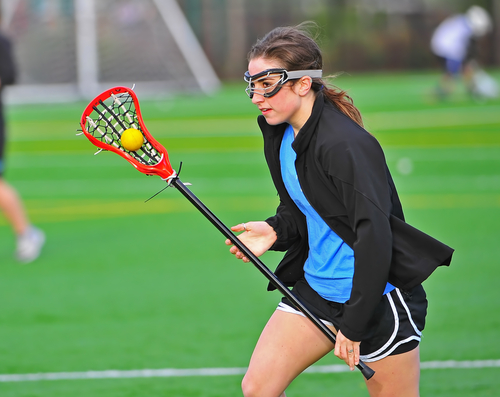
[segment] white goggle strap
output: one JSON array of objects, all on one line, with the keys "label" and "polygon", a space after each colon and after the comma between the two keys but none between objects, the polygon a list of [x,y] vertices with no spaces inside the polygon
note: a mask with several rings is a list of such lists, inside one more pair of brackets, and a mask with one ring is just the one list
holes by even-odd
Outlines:
[{"label": "white goggle strap", "polygon": [[287,76],[287,80],[298,79],[305,76],[308,76],[312,78],[321,78],[322,76],[322,70],[301,70],[297,71],[287,71],[285,72]]}]

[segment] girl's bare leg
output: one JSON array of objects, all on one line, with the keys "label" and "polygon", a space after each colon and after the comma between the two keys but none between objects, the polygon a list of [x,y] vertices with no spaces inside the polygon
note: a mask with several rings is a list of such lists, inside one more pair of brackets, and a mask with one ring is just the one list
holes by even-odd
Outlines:
[{"label": "girl's bare leg", "polygon": [[375,371],[375,375],[368,381],[365,380],[369,393],[371,397],[419,397],[419,391],[420,369],[419,347],[409,352],[393,356],[389,356],[379,361],[369,363],[370,367]]},{"label": "girl's bare leg", "polygon": [[334,346],[320,330],[307,318],[297,314],[276,310],[263,330],[252,355],[248,370],[242,382],[242,389],[245,397],[284,397],[287,386],[304,370],[332,350]]},{"label": "girl's bare leg", "polygon": [[0,208],[11,225],[16,235],[21,235],[27,230],[29,223],[22,203],[16,190],[4,180],[0,176]]}]

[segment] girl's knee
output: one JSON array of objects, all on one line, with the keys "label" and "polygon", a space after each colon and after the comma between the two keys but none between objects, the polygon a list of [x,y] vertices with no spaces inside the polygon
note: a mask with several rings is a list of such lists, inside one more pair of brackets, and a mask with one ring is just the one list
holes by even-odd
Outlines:
[{"label": "girl's knee", "polygon": [[263,397],[267,396],[272,397],[281,397],[285,396],[285,393],[277,390],[277,385],[272,382],[270,378],[264,378],[254,377],[247,373],[244,377],[241,384],[242,390],[244,397]]},{"label": "girl's knee", "polygon": [[259,396],[260,391],[257,386],[257,382],[254,382],[248,374],[246,374],[243,379],[241,385],[242,390],[243,394],[244,397],[248,397]]}]

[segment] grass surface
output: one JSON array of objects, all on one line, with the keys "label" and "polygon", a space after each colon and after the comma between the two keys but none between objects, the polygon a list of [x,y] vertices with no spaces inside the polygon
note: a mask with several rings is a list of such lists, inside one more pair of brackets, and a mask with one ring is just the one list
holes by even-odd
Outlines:
[{"label": "grass surface", "polygon": [[[45,230],[48,240],[41,258],[31,265],[18,265],[12,258],[14,239],[5,221],[0,218],[0,303],[0,374],[176,368],[245,367],[258,336],[280,295],[266,292],[266,279],[251,266],[237,262],[227,252],[223,236],[177,192],[171,188],[147,203],[143,202],[165,186],[161,179],[140,174],[112,152],[92,156],[96,149],[83,137],[74,136],[85,103],[59,105],[13,106],[7,109],[10,139],[8,149],[6,177],[21,193],[33,222]],[[438,102],[430,95],[438,75],[420,74],[341,76],[336,83],[349,91],[362,112],[368,129],[380,140],[400,194],[408,222],[457,249],[451,267],[438,269],[425,285],[430,301],[428,320],[421,349],[422,361],[500,359],[500,347],[495,342],[500,324],[497,287],[500,247],[497,241],[500,218],[500,100],[475,103],[460,91],[446,102]],[[242,84],[228,84],[213,97],[177,97],[156,102],[140,101],[147,128],[168,150],[175,169],[182,160],[182,181],[192,183],[191,190],[228,226],[244,221],[263,219],[273,213],[277,200],[262,154],[262,139],[255,121],[257,112],[245,96]],[[74,380],[0,383],[1,397],[118,396],[240,396],[240,376]],[[497,396],[500,385],[499,368],[422,370],[422,396]],[[360,373],[302,374],[288,389],[288,396],[367,395]],[[268,253],[261,259],[274,269],[281,254]],[[341,363],[330,354],[320,364]]]}]

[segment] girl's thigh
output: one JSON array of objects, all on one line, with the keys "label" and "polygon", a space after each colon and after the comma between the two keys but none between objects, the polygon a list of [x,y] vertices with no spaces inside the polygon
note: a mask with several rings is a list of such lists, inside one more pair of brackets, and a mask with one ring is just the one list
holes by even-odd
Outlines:
[{"label": "girl's thigh", "polygon": [[369,393],[371,397],[388,397],[392,396],[403,397],[419,397],[420,364],[419,349],[418,347],[410,351],[402,354],[389,356],[379,361],[369,363],[370,367],[375,371],[375,375],[368,381],[365,380]]},{"label": "girl's thigh", "polygon": [[276,310],[273,314],[262,332],[252,355],[249,367],[243,382],[244,395],[273,396],[279,396],[292,381],[296,377],[303,371],[333,349],[335,345],[307,318],[297,314]]}]

